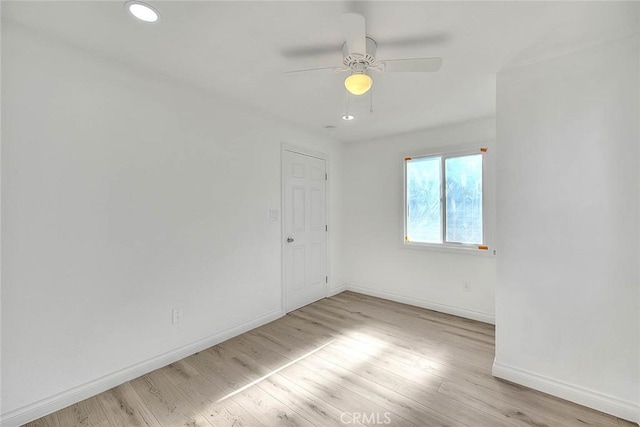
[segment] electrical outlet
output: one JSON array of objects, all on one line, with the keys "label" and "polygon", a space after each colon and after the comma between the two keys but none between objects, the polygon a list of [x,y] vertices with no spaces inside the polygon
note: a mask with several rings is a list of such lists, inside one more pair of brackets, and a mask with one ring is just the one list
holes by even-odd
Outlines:
[{"label": "electrical outlet", "polygon": [[463,290],[467,292],[470,292],[471,290],[471,285],[470,281],[464,281],[463,286]]},{"label": "electrical outlet", "polygon": [[172,323],[175,324],[181,322],[183,319],[183,311],[180,309],[173,309],[172,312]]}]

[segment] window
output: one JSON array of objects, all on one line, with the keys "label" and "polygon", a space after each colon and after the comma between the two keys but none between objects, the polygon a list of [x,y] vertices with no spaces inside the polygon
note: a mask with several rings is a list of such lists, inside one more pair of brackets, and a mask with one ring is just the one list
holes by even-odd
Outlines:
[{"label": "window", "polygon": [[405,158],[405,244],[432,244],[473,248],[486,250],[483,211],[483,154],[488,150],[484,148],[471,152],[445,154],[434,156]]}]

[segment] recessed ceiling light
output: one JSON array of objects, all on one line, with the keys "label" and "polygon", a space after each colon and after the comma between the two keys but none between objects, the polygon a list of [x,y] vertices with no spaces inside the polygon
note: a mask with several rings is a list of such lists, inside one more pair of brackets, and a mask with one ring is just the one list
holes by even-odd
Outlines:
[{"label": "recessed ceiling light", "polygon": [[346,114],[342,116],[342,119],[346,121],[350,121],[354,119],[355,117],[355,116],[348,114]]},{"label": "recessed ceiling light", "polygon": [[134,0],[125,2],[125,6],[131,14],[140,20],[151,23],[158,21],[159,17],[159,13],[152,7],[145,3]]}]

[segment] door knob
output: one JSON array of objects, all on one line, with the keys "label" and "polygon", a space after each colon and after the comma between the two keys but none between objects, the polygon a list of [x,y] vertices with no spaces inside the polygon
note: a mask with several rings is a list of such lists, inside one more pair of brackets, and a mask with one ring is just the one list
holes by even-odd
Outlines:
[{"label": "door knob", "polygon": [[287,240],[288,243],[294,242],[294,239],[292,237],[288,237]]}]

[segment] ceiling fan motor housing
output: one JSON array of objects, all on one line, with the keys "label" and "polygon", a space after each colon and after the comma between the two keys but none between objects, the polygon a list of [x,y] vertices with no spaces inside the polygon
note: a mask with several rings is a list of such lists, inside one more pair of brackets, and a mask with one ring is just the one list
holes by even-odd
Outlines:
[{"label": "ceiling fan motor housing", "polygon": [[348,48],[346,42],[342,45],[343,57],[343,61],[344,65],[357,72],[362,72],[368,68],[376,66],[376,59],[375,59],[377,48],[377,43],[372,39],[366,36],[366,52],[364,55],[356,53],[349,54]]}]

